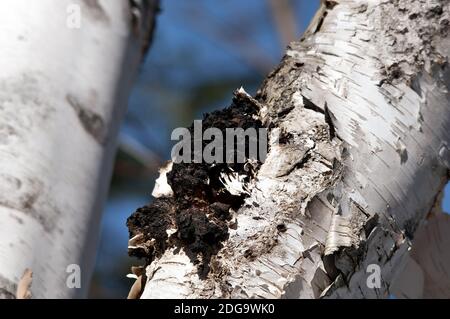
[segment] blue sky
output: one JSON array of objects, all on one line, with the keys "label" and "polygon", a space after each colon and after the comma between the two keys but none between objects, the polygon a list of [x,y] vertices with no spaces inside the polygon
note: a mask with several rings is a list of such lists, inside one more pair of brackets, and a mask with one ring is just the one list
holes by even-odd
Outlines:
[{"label": "blue sky", "polygon": [[443,208],[445,212],[450,213],[450,184],[447,184],[447,186],[445,190],[445,194],[444,199]]}]

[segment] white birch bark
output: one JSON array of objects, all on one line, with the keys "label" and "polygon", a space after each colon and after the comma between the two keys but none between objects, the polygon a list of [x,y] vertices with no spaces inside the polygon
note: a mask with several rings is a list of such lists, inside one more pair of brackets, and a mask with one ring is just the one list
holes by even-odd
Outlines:
[{"label": "white birch bark", "polygon": [[[155,1],[55,0],[2,0],[0,4],[0,67],[0,298],[14,297],[17,284],[25,269],[30,268],[34,274],[30,292],[34,298],[82,297],[88,288],[94,261],[101,213],[110,178],[119,123],[125,109],[130,85],[147,46],[156,8]],[[71,263],[81,266],[81,289],[70,289],[66,284],[66,269]],[[74,18],[74,4],[81,9],[81,28],[70,28],[66,20]]]},{"label": "white birch bark", "polygon": [[[277,144],[271,138],[269,155],[259,171],[247,202],[234,215],[237,227],[211,262],[211,271],[206,279],[199,278],[195,267],[182,249],[171,248],[146,267],[147,282],[141,298],[209,298],[224,297],[247,298],[310,298],[327,297],[386,298],[392,292],[391,285],[404,269],[412,273],[420,267],[426,268],[421,257],[415,257],[417,268],[408,264],[414,231],[425,223],[448,179],[450,134],[450,76],[447,59],[450,53],[449,25],[450,2],[442,0],[338,0],[323,2],[320,10],[301,41],[292,43],[279,67],[268,77],[257,95],[261,107],[260,118],[276,132],[288,132],[291,136],[288,144]],[[372,263],[381,268],[381,286],[373,289],[367,285],[367,268]],[[423,291],[423,279],[414,289]],[[437,259],[439,250],[434,250],[430,258]],[[424,280],[428,282],[437,279],[432,275]],[[415,295],[427,295],[421,291]]]}]

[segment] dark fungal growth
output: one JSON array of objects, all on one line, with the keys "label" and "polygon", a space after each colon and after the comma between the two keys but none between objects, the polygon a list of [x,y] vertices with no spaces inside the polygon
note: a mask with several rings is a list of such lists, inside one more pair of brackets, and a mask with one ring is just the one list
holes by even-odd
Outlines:
[{"label": "dark fungal growth", "polygon": [[[200,278],[205,278],[209,272],[209,263],[212,257],[222,248],[222,244],[229,236],[229,228],[233,227],[232,216],[233,211],[237,211],[243,204],[247,193],[243,192],[238,194],[229,192],[220,178],[225,174],[238,174],[245,185],[251,183],[255,173],[261,165],[261,158],[249,159],[249,142],[246,138],[245,145],[245,163],[225,163],[225,158],[219,163],[208,164],[203,160],[199,163],[174,163],[171,170],[167,175],[167,180],[173,192],[173,196],[157,198],[150,204],[139,209],[127,219],[130,236],[130,244],[129,255],[145,259],[147,264],[151,263],[155,257],[161,256],[168,247],[182,248],[197,267]],[[235,96],[230,107],[204,115],[202,123],[202,132],[209,128],[218,128],[225,138],[227,128],[241,128],[245,130],[249,128],[259,129],[264,127],[259,118],[259,104],[248,95],[239,91],[235,92]],[[194,149],[194,127],[190,126],[189,130],[191,134],[192,149]],[[202,140],[203,148],[211,141]],[[222,147],[226,148],[226,142],[224,137]]]}]

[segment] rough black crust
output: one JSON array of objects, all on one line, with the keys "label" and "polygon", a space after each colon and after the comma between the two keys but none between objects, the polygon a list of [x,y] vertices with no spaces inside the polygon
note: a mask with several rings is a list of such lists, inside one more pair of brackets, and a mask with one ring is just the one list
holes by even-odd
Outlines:
[{"label": "rough black crust", "polygon": [[[242,163],[187,163],[173,164],[173,168],[167,175],[168,183],[173,191],[173,196],[169,198],[165,197],[155,199],[152,203],[139,209],[127,219],[127,224],[131,238],[142,233],[142,249],[130,249],[129,255],[145,258],[148,264],[156,257],[161,256],[168,247],[182,247],[194,264],[198,266],[199,277],[205,278],[209,272],[209,263],[212,257],[222,248],[222,244],[229,236],[228,229],[232,225],[231,221],[232,217],[231,210],[237,210],[244,202],[245,194],[238,196],[229,194],[219,179],[221,173],[228,173],[232,171],[247,175],[246,183],[251,181],[253,172],[260,166],[259,159],[251,171]],[[213,112],[205,115],[202,124],[202,130],[212,127],[220,129],[225,137],[225,128],[253,128],[257,129],[264,127],[258,117],[258,105],[250,98],[237,92],[231,106],[223,110]],[[175,234],[169,235],[167,231],[171,229],[176,229]],[[248,140],[246,146],[246,160],[248,153]],[[207,145],[210,141],[204,141],[203,146]],[[190,129],[193,138],[193,125]],[[223,147],[225,148],[225,138]]]}]

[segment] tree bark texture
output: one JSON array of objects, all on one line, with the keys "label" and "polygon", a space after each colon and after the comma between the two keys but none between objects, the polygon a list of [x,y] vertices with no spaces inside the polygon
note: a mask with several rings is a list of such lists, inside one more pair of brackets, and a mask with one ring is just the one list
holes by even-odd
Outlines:
[{"label": "tree bark texture", "polygon": [[[118,127],[126,106],[130,85],[149,42],[158,1],[44,0],[35,1],[19,0],[0,1],[0,66],[0,298],[14,298],[20,277],[27,267],[34,273],[30,292],[34,298],[82,297],[88,287],[95,259],[100,217],[110,178],[115,150]],[[75,263],[81,267],[81,288],[73,289],[66,285],[67,267]],[[74,4],[80,8],[81,20],[80,28],[70,28],[66,21]]]},{"label": "tree bark texture", "polygon": [[[230,210],[232,217],[227,221],[228,233],[214,252],[195,249],[184,241],[181,230],[187,218],[180,218],[180,200],[188,191],[177,188],[178,163],[163,170],[154,194],[160,196],[148,210],[154,213],[166,210],[166,236],[158,236],[157,227],[136,227],[139,214],[130,218],[130,252],[141,250],[147,252],[142,298],[349,298],[386,298],[393,292],[396,296],[449,297],[448,287],[440,287],[438,272],[448,282],[449,257],[436,235],[442,234],[442,241],[449,237],[443,230],[448,220],[438,209],[443,188],[448,179],[450,152],[449,65],[450,41],[449,36],[450,2],[442,0],[338,0],[324,2],[301,40],[291,43],[280,65],[268,76],[254,98],[238,90],[233,105],[252,103],[263,126],[269,128],[269,151],[266,161],[256,169],[245,188],[248,194],[239,207]],[[381,272],[381,287],[372,289],[367,284],[367,267],[372,264],[379,265]],[[208,242],[194,223],[189,221],[198,241]],[[204,209],[193,194],[193,215]],[[205,181],[206,191],[215,187],[210,175]],[[405,282],[400,275],[407,272],[415,275]],[[218,225],[212,214],[205,214],[211,223]],[[166,206],[161,203],[174,200],[178,204]]]}]

